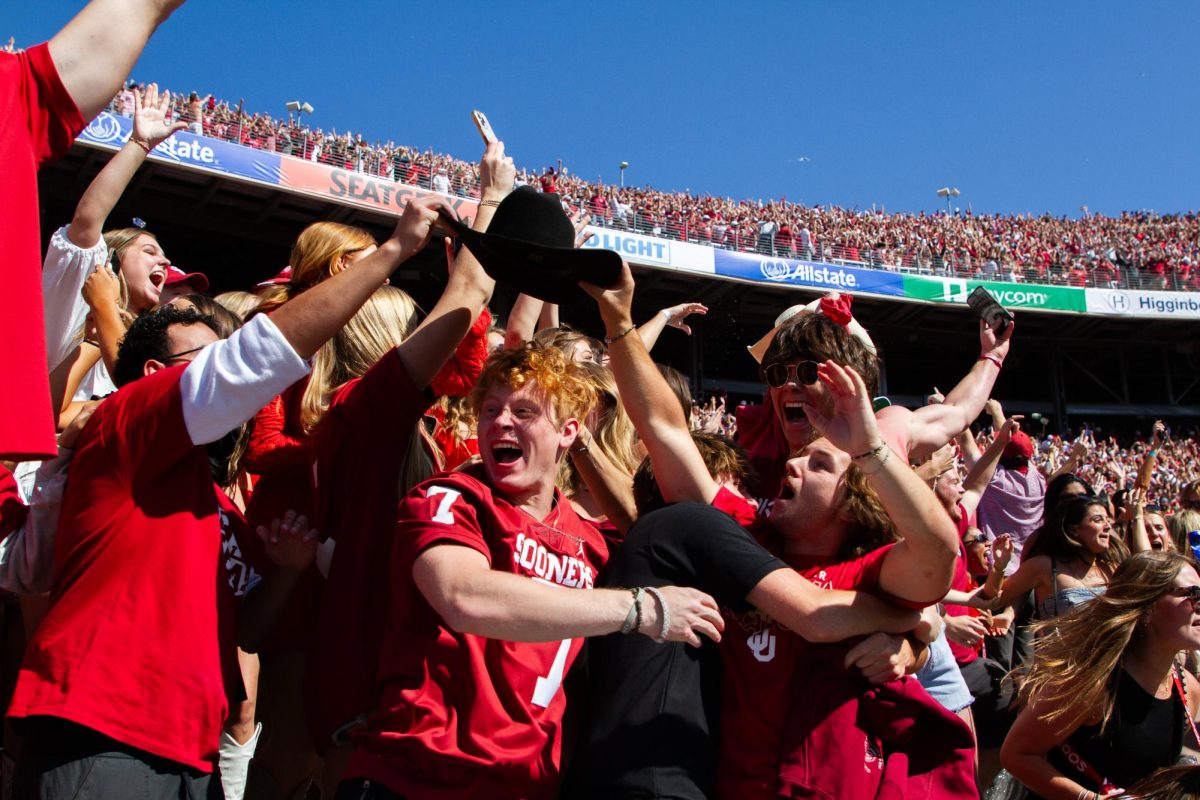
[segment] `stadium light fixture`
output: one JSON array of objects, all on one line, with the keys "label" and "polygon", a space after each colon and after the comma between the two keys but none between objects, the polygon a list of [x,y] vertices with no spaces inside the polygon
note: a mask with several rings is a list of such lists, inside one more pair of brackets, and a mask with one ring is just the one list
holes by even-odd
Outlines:
[{"label": "stadium light fixture", "polygon": [[292,113],[296,113],[297,117],[301,118],[304,113],[313,114],[314,108],[309,102],[295,101],[289,101],[285,104],[286,108],[289,112],[289,119]]},{"label": "stadium light fixture", "polygon": [[619,165],[620,175],[620,187],[623,188],[624,186],[624,177],[625,171],[629,165],[627,161],[621,161]]},{"label": "stadium light fixture", "polygon": [[947,210],[948,215],[952,214],[951,198],[960,196],[961,193],[959,189],[954,187],[942,187],[936,190],[937,196],[946,198]]}]

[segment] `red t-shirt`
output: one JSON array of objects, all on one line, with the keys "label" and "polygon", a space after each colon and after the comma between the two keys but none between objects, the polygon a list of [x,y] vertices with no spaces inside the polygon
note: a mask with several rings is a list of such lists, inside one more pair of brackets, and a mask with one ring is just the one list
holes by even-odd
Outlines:
[{"label": "red t-shirt", "polygon": [[[794,699],[803,693],[804,687],[795,685],[795,672],[809,643],[758,610],[740,615],[723,608],[726,629],[719,649],[722,657],[721,732],[716,796],[723,798],[758,798],[774,800],[778,795],[783,738]],[[888,545],[857,559],[833,565],[820,565],[793,557],[788,559],[789,564],[820,588],[876,590],[883,561],[893,545]]]},{"label": "red t-shirt", "polygon": [[556,796],[561,765],[562,719],[567,704],[560,683],[583,646],[583,638],[543,643],[513,642],[454,632],[436,613],[416,588],[411,571],[418,555],[435,544],[465,545],[483,554],[494,569],[569,588],[589,589],[609,554],[604,540],[595,528],[581,519],[557,490],[555,509],[541,522],[492,493],[480,465],[463,472],[443,474],[421,484],[401,503],[392,556],[390,619],[380,664],[381,704],[365,729],[355,734],[355,749],[345,775],[373,780],[406,797],[428,800],[547,798]]},{"label": "red t-shirt", "polygon": [[56,452],[45,343],[41,286],[37,170],[44,164],[63,156],[86,123],[62,83],[45,44],[39,44],[19,54],[0,53],[0,184],[0,250],[4,255],[0,273],[0,342],[0,375],[4,375],[5,389],[0,394],[0,459],[19,461],[53,457]]},{"label": "red t-shirt", "polygon": [[[55,579],[49,610],[28,647],[8,716],[46,715],[70,720],[131,746],[196,769],[211,772],[228,709],[227,692],[241,694],[234,644],[234,593],[228,590],[227,563],[241,561],[223,534],[237,518],[218,504],[205,448],[193,445],[185,426],[179,384],[183,366],[159,371],[122,388],[98,407],[82,433],[70,470],[55,546]],[[239,590],[250,585],[249,572],[235,576]]]},{"label": "red t-shirt", "polygon": [[363,376],[347,383],[335,396],[314,435],[315,475],[318,488],[316,526],[321,535],[337,543],[322,591],[305,677],[305,706],[310,730],[319,752],[329,746],[333,732],[376,706],[375,678],[388,601],[388,569],[397,503],[400,499],[399,476],[415,426],[432,400],[428,392],[414,385],[397,349],[390,350]]}]

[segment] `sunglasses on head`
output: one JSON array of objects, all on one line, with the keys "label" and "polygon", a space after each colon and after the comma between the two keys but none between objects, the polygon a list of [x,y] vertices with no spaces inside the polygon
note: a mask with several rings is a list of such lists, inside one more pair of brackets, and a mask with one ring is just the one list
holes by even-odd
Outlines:
[{"label": "sunglasses on head", "polygon": [[765,383],[772,388],[780,388],[790,381],[810,386],[816,384],[818,380],[818,362],[807,360],[796,363],[790,363],[777,362],[766,365],[761,369],[761,375]]}]

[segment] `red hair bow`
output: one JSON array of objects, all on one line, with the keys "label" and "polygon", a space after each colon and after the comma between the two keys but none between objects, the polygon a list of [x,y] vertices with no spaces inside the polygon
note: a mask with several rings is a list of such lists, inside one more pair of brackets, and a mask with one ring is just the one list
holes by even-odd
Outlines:
[{"label": "red hair bow", "polygon": [[853,317],[851,310],[853,296],[847,295],[840,295],[836,297],[822,297],[819,302],[819,309],[821,313],[838,325],[847,326]]}]

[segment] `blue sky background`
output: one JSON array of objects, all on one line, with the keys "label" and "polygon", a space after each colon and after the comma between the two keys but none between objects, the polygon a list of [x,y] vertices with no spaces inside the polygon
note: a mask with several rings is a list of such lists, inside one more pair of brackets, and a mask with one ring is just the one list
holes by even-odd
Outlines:
[{"label": "blue sky background", "polygon": [[[181,91],[198,90],[280,116],[288,99],[308,100],[316,109],[312,123],[476,159],[482,150],[468,113],[475,106],[486,112],[520,166],[539,167],[562,158],[572,172],[617,183],[619,161],[629,161],[628,183],[740,198],[767,198],[912,212],[945,208],[934,190],[947,184],[963,191],[957,205],[985,212],[1078,214],[1081,203],[1108,215],[1137,208],[1180,213],[1200,206],[1200,2],[831,3],[473,2],[189,0],[153,39],[132,75]],[[0,37],[26,45],[49,38],[84,3],[40,0],[0,5]]]}]

